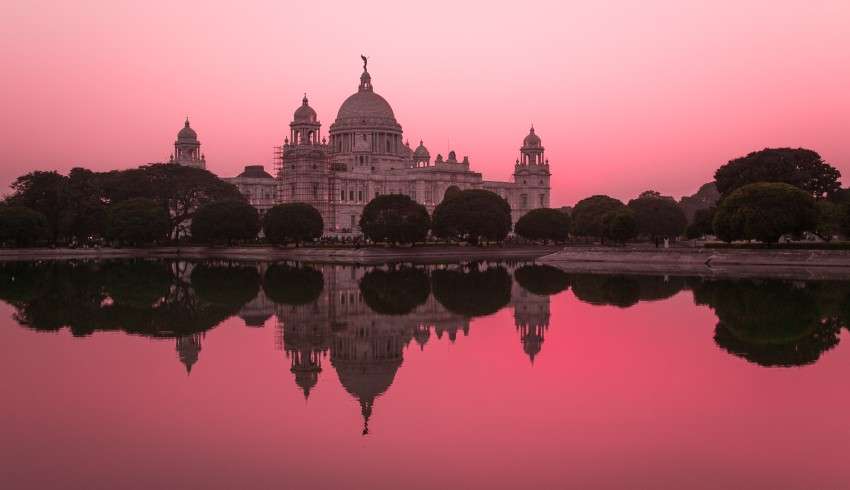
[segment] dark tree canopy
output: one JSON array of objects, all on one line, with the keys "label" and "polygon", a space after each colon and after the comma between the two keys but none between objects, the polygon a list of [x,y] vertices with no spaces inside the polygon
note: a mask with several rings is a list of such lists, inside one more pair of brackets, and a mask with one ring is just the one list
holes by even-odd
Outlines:
[{"label": "dark tree canopy", "polygon": [[263,281],[263,289],[267,297],[276,303],[286,305],[297,306],[312,303],[318,299],[324,287],[324,281],[322,272],[311,267],[300,265],[294,266],[281,263],[272,265],[267,269]]},{"label": "dark tree canopy", "polygon": [[512,283],[509,273],[502,267],[490,267],[480,271],[476,265],[467,270],[455,269],[433,270],[432,275],[432,288],[435,299],[451,312],[469,317],[489,315],[498,311],[509,304],[511,297],[511,289]]},{"label": "dark tree canopy", "polygon": [[69,220],[68,215],[68,178],[54,171],[47,172],[43,171],[36,171],[18,177],[12,185],[13,193],[8,199],[8,203],[12,206],[20,206],[29,208],[42,214],[47,220],[50,241],[54,242],[64,239],[67,232],[66,224]]},{"label": "dark tree canopy", "polygon": [[454,197],[445,200],[436,207],[433,216],[433,233],[440,238],[462,240],[475,244],[483,240],[490,241],[503,241],[511,229],[511,209],[506,200],[492,192],[479,189],[463,190]]},{"label": "dark tree canopy", "polygon": [[716,235],[726,242],[755,239],[767,243],[775,243],[783,234],[797,234],[815,229],[817,221],[817,211],[814,199],[805,191],[785,183],[758,183],[747,185],[736,190],[722,201],[714,217],[713,225]]},{"label": "dark tree canopy", "polygon": [[104,235],[107,239],[130,245],[141,245],[159,242],[167,239],[170,228],[170,224],[167,212],[161,205],[151,199],[139,198],[134,198],[111,205],[107,210],[105,224]]},{"label": "dark tree canopy", "polygon": [[0,206],[0,245],[5,244],[10,244],[17,247],[31,246],[45,239],[49,236],[49,230],[47,218],[40,212],[21,206]]},{"label": "dark tree canopy", "polygon": [[623,207],[608,212],[602,216],[603,238],[622,244],[636,237],[638,233],[637,222],[635,218],[635,213],[627,207]]},{"label": "dark tree canopy", "polygon": [[430,217],[425,207],[413,200],[408,196],[400,194],[379,195],[365,206],[359,222],[360,227],[366,238],[376,242],[403,243],[414,243],[424,240],[431,225]]},{"label": "dark tree canopy", "polygon": [[515,226],[515,231],[517,235],[530,240],[549,240],[557,242],[562,242],[568,239],[570,230],[571,220],[569,215],[559,210],[546,208],[538,208],[530,211],[521,217],[517,222]]},{"label": "dark tree canopy", "polygon": [[580,301],[596,305],[608,305],[626,308],[638,303],[640,299],[640,283],[632,276],[597,274],[572,274],[570,278],[573,293]]},{"label": "dark tree canopy", "polygon": [[405,315],[411,312],[415,308],[425,303],[431,291],[429,279],[425,271],[419,268],[406,267],[386,269],[377,269],[367,272],[359,282],[360,291],[367,306],[377,313],[392,315]]},{"label": "dark tree canopy", "polygon": [[790,184],[803,190],[812,196],[818,198],[832,194],[840,189],[840,173],[837,169],[825,162],[817,152],[801,148],[768,148],[731,161],[719,168],[714,175],[718,190],[725,196],[745,185],[760,182],[780,182]]},{"label": "dark tree canopy", "polygon": [[272,244],[282,244],[293,242],[297,244],[316,240],[322,236],[324,225],[321,215],[318,210],[309,204],[301,203],[287,203],[272,207],[266,214],[263,221],[263,230],[266,237]]},{"label": "dark tree canopy", "polygon": [[191,233],[194,241],[202,243],[230,243],[255,239],[260,228],[259,217],[256,208],[243,201],[226,200],[205,204],[195,213],[191,225]]},{"label": "dark tree canopy", "polygon": [[639,234],[647,236],[654,240],[661,238],[674,238],[683,234],[687,223],[686,217],[683,211],[673,199],[645,193],[638,198],[631,200],[627,206],[633,211]]},{"label": "dark tree canopy", "polygon": [[568,274],[558,268],[546,265],[526,265],[515,270],[514,275],[515,280],[522,288],[535,295],[546,296],[557,294],[568,289],[570,282]]},{"label": "dark tree canopy", "polygon": [[606,214],[612,211],[625,208],[625,205],[619,200],[603,195],[596,195],[579,201],[574,207],[571,214],[572,222],[572,231],[574,235],[588,237],[602,238],[605,234],[605,229],[602,218]]},{"label": "dark tree canopy", "polygon": [[226,308],[235,314],[247,303],[255,298],[259,292],[260,278],[256,267],[235,264],[217,265],[198,264],[191,272],[191,284],[199,298],[210,303]]},{"label": "dark tree canopy", "polygon": [[825,317],[818,304],[814,289],[780,281],[719,280],[703,282],[697,285],[694,294],[714,310],[718,318],[714,339],[718,346],[732,354],[764,366],[796,366],[810,364],[818,360],[822,353],[837,345],[839,329],[833,322],[822,321]]},{"label": "dark tree canopy", "polygon": [[710,235],[714,233],[713,226],[713,221],[717,208],[713,206],[713,207],[701,209],[697,210],[694,215],[693,222],[686,228],[686,236],[690,239],[695,239],[706,235]]},{"label": "dark tree canopy", "polygon": [[451,185],[445,190],[443,200],[447,200],[459,196],[461,192],[460,188],[455,185]]}]

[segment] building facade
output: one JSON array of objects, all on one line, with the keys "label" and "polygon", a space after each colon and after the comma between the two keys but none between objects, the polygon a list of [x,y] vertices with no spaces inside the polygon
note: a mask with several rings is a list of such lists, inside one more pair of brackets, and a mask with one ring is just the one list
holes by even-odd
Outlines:
[{"label": "building facade", "polygon": [[430,213],[442,200],[448,188],[455,187],[462,190],[477,188],[489,190],[506,199],[511,206],[513,222],[532,209],[550,206],[550,171],[541,140],[532,126],[520,149],[520,157],[515,161],[512,180],[508,182],[486,181],[479,172],[472,170],[468,157],[459,160],[453,150],[445,158],[439,154],[432,160],[430,153],[421,141],[415,149],[403,141],[403,132],[389,103],[375,91],[365,64],[357,91],[342,103],[326,137],[321,134],[322,125],[305,95],[290,124],[290,135],[286,137],[276,160],[277,188],[277,202],[305,202],[319,210],[324,220],[326,233],[359,233],[358,224],[364,207],[371,199],[382,194],[404,194],[424,205]]},{"label": "building facade", "polygon": [[247,202],[257,209],[261,216],[272,207],[276,204],[277,183],[273,176],[266,172],[264,166],[260,165],[249,165],[244,167],[244,171],[235,177],[225,178],[223,180],[235,185],[240,192],[246,198]]}]

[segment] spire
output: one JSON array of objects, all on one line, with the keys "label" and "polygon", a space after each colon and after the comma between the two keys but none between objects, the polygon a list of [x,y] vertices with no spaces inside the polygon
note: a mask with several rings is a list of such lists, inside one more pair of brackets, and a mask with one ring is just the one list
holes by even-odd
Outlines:
[{"label": "spire", "polygon": [[308,104],[308,100],[306,92],[305,92],[302,100],[302,104],[303,106],[307,106]]},{"label": "spire", "polygon": [[189,117],[187,114],[185,121],[184,127],[186,127],[186,128],[190,127]]},{"label": "spire", "polygon": [[362,434],[364,436],[369,434],[368,424],[369,420],[372,413],[373,400],[370,399],[366,401],[362,400],[360,401],[361,407],[361,414],[363,415],[364,423]]}]

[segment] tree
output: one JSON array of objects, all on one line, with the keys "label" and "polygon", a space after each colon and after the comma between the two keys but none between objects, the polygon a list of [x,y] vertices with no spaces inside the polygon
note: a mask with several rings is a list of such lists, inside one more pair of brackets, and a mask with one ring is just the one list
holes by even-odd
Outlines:
[{"label": "tree", "polygon": [[509,274],[502,266],[491,267],[481,270],[474,265],[467,269],[437,269],[432,272],[432,289],[435,299],[450,312],[469,317],[482,316],[492,314],[509,304],[511,297],[511,290],[512,282]]},{"label": "tree", "polygon": [[626,207],[625,207],[608,212],[602,216],[603,238],[611,240],[617,243],[625,244],[625,242],[636,237],[638,232],[637,222],[635,218],[635,213]]},{"label": "tree", "polygon": [[511,229],[511,212],[510,205],[498,195],[489,191],[478,189],[463,190],[455,196],[444,200],[435,208],[433,216],[433,233],[440,238],[463,240],[476,245],[482,240],[497,241],[503,241]]},{"label": "tree", "polygon": [[30,246],[49,236],[49,227],[47,219],[42,213],[22,206],[0,206],[0,244],[7,243],[11,243],[18,247]]},{"label": "tree", "polygon": [[815,232],[819,237],[828,242],[836,235],[843,232],[842,227],[847,218],[848,209],[846,204],[835,202],[828,200],[816,200],[817,218],[817,222]]},{"label": "tree", "polygon": [[619,200],[603,195],[595,195],[578,202],[573,209],[571,217],[572,219],[572,231],[574,235],[588,237],[604,238],[605,233],[602,218],[605,214],[615,210],[625,208],[625,205]]},{"label": "tree", "polygon": [[731,161],[717,169],[715,176],[717,187],[723,196],[727,196],[735,190],[746,185],[759,182],[783,182],[799,188],[816,198],[827,196],[840,189],[840,172],[824,161],[816,151],[800,148],[780,148],[774,149],[768,148]]},{"label": "tree", "polygon": [[678,237],[684,232],[687,222],[684,212],[672,198],[666,198],[656,194],[643,193],[640,197],[629,202],[628,207],[633,211],[639,234],[646,235],[652,239],[657,247],[660,238],[671,238]]},{"label": "tree", "polygon": [[322,272],[311,267],[302,265],[294,266],[283,264],[273,264],[266,271],[263,281],[263,289],[267,297],[277,304],[296,306],[312,303],[318,299],[324,289],[324,281]]},{"label": "tree", "polygon": [[321,237],[324,226],[321,214],[313,206],[303,203],[287,203],[272,207],[266,214],[263,221],[263,230],[266,237],[272,244],[284,244],[293,241],[296,245],[306,241],[313,241]]},{"label": "tree", "polygon": [[105,199],[113,203],[137,197],[153,199],[168,211],[170,222],[170,238],[177,239],[185,233],[194,215],[203,205],[213,202],[230,200],[235,201],[245,201],[244,197],[235,186],[222,180],[207,170],[176,164],[152,164],[129,170],[112,172],[102,175]]},{"label": "tree", "polygon": [[62,228],[69,237],[81,242],[87,242],[94,238],[104,235],[105,230],[106,210],[107,206],[104,202],[100,174],[83,168],[73,168],[69,173],[66,183],[66,211],[62,225]]},{"label": "tree", "polygon": [[18,177],[11,186],[14,192],[8,199],[8,203],[13,206],[21,206],[29,208],[40,213],[46,218],[48,226],[48,239],[54,243],[62,239],[66,231],[62,226],[67,220],[68,209],[67,202],[67,190],[68,178],[54,171],[47,172],[43,171],[36,171]]},{"label": "tree", "polygon": [[431,289],[428,276],[423,269],[411,267],[401,267],[387,270],[377,269],[367,272],[359,282],[359,287],[363,300],[370,309],[377,313],[391,315],[407,315],[415,308],[425,303],[430,293]]},{"label": "tree", "polygon": [[431,225],[430,217],[425,207],[405,195],[397,194],[379,195],[364,207],[359,224],[366,238],[376,242],[405,243],[413,243],[424,240]]},{"label": "tree", "polygon": [[106,213],[104,235],[107,239],[131,245],[140,245],[158,242],[166,239],[169,233],[170,225],[167,212],[161,205],[151,199],[139,198],[134,198],[110,206]]},{"label": "tree", "polygon": [[525,238],[531,240],[550,240],[558,242],[564,242],[569,236],[571,220],[569,215],[559,210],[546,208],[538,208],[530,211],[521,217],[517,222],[515,226],[515,233]]},{"label": "tree", "polygon": [[256,237],[260,227],[259,217],[255,208],[244,201],[225,200],[206,204],[199,208],[192,219],[191,230],[193,240],[205,243],[225,242],[230,244],[236,241],[252,240]]},{"label": "tree", "polygon": [[814,230],[817,222],[817,211],[814,199],[807,192],[785,183],[754,183],[737,189],[722,201],[714,217],[713,225],[716,235],[725,242],[754,239],[767,243],[775,243],[783,234],[796,234]]},{"label": "tree", "polygon": [[694,215],[693,222],[686,228],[686,235],[688,239],[693,239],[708,235],[713,234],[713,220],[717,207],[711,207],[697,210]]}]

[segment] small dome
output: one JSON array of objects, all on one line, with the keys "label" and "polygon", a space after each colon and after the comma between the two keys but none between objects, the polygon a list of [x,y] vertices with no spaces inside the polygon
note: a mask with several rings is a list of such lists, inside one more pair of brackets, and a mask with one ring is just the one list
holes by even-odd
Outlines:
[{"label": "small dome", "polygon": [[197,140],[197,134],[191,127],[187,116],[184,126],[178,133],[177,140]]},{"label": "small dome", "polygon": [[294,122],[307,123],[315,123],[317,120],[317,115],[314,109],[309,106],[308,101],[306,94],[302,100],[302,105],[294,112],[294,116],[293,118]]},{"label": "small dome", "polygon": [[427,160],[430,159],[430,154],[428,150],[424,145],[422,140],[420,140],[420,144],[415,150],[413,154],[414,159],[420,160],[421,159]]},{"label": "small dome", "polygon": [[243,178],[252,178],[273,179],[273,176],[266,172],[263,165],[249,165],[244,167],[244,171],[236,177]]},{"label": "small dome", "polygon": [[541,146],[541,141],[540,137],[535,134],[534,126],[532,126],[528,135],[524,138],[523,143],[523,147],[537,147]]}]

